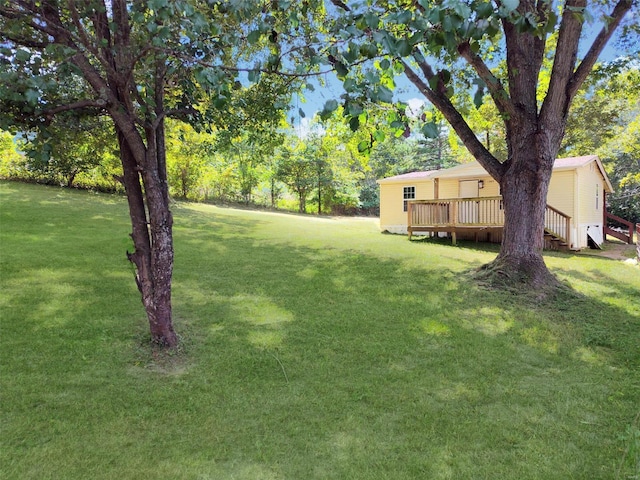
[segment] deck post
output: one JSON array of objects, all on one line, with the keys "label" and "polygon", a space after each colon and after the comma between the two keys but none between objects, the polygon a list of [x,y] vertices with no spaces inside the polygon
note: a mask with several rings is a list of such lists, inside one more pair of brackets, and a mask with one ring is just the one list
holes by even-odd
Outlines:
[{"label": "deck post", "polygon": [[452,208],[453,210],[452,215],[452,219],[454,227],[452,230],[452,244],[455,245],[457,244],[457,236],[455,228],[455,224],[456,226],[458,222],[458,206],[459,202],[457,201],[453,201],[452,204]]},{"label": "deck post", "polygon": [[411,201],[407,201],[407,221],[408,239],[411,240],[412,234],[412,229],[411,231],[412,223],[412,205]]},{"label": "deck post", "polygon": [[607,193],[605,189],[603,189],[603,224],[602,226],[603,230],[602,232],[603,236],[603,240],[606,241],[607,229]]}]

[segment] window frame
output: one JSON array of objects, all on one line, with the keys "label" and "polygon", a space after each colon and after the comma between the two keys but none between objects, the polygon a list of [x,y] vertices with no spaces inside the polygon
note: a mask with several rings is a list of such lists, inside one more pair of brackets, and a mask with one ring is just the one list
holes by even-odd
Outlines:
[{"label": "window frame", "polygon": [[408,210],[408,201],[411,200],[415,200],[416,198],[416,189],[415,185],[411,186],[403,186],[403,212],[407,212]]}]

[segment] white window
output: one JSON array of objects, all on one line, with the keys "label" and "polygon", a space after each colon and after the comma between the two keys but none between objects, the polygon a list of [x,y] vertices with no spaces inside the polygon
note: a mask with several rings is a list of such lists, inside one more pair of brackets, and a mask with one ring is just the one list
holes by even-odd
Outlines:
[{"label": "white window", "polygon": [[409,187],[403,187],[403,210],[405,213],[408,209],[408,200],[412,200],[415,199],[415,186],[411,186]]}]

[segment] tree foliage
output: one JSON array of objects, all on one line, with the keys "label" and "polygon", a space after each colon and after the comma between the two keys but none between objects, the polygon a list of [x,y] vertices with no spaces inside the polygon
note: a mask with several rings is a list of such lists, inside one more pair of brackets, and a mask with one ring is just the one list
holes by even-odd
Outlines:
[{"label": "tree foliage", "polygon": [[[424,97],[439,110],[472,155],[500,184],[505,210],[505,224],[501,250],[496,260],[486,267],[487,278],[543,287],[557,285],[541,257],[547,191],[554,161],[560,148],[571,104],[604,48],[632,6],[632,0],[624,0],[601,6],[589,6],[586,0],[570,0],[557,9],[547,1],[525,0],[500,3],[496,9],[489,3],[454,1],[448,2],[389,0],[347,4],[337,0],[332,2],[338,12],[330,29],[336,37],[329,52],[345,90],[342,102],[354,118],[364,101],[391,103],[395,75],[404,75]],[[454,104],[456,88],[466,84],[466,88],[476,87],[475,106],[481,106],[485,91],[489,94],[505,129],[506,155],[502,158],[484,144],[468,119],[468,111]],[[599,29],[581,61],[577,61],[583,29],[593,19]],[[504,50],[505,66],[494,66],[496,45]],[[546,79],[540,74],[550,51],[552,59],[550,73]],[[426,122],[421,130],[426,134],[437,132],[433,122]],[[334,104],[328,104],[324,110],[336,109]],[[545,85],[544,94],[540,95],[541,85]]]},{"label": "tree foliage", "polygon": [[274,27],[289,22],[292,11],[277,11],[272,16],[261,4],[253,2],[200,2],[193,0],[154,0],[131,2],[124,0],[57,1],[1,0],[0,10],[0,126],[27,129],[48,129],[54,116],[66,111],[79,110],[88,114],[99,112],[109,115],[114,125],[123,172],[122,181],[128,198],[134,248],[127,256],[135,267],[136,280],[147,315],[153,340],[162,345],[173,346],[177,344],[171,313],[171,283],[173,264],[172,216],[169,207],[166,156],[165,120],[174,116],[204,129],[226,105],[239,84],[240,63],[249,55],[268,57],[266,68],[272,68],[277,54],[267,37]]}]

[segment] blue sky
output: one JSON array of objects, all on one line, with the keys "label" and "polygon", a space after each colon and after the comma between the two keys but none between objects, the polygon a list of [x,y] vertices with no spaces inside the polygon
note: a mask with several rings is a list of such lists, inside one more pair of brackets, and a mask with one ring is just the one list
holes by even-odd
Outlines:
[{"label": "blue sky", "polygon": [[[323,78],[325,85],[321,87],[317,82],[313,82],[316,86],[315,91],[307,91],[303,93],[306,101],[302,101],[299,97],[294,97],[292,104],[293,108],[289,116],[294,118],[295,125],[302,124],[304,130],[315,114],[321,111],[325,102],[331,99],[339,99],[344,92],[341,81],[333,74],[325,74]],[[419,111],[426,101],[420,93],[402,74],[396,78],[397,85],[395,93],[395,99],[407,103],[415,111]],[[599,60],[610,60],[629,53],[620,49],[612,38]],[[591,31],[587,30],[581,46],[584,54],[599,30],[592,27]],[[302,109],[305,115],[305,119],[299,115],[298,109]]]}]

